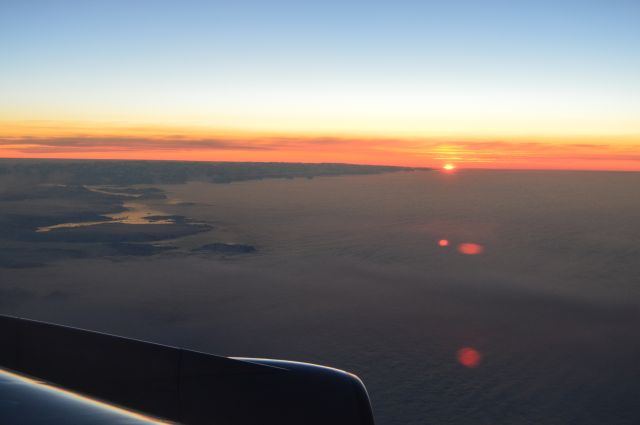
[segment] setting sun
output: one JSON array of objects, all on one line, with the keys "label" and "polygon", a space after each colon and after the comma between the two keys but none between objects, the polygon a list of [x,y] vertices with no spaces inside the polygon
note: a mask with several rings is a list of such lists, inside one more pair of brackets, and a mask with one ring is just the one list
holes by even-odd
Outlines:
[{"label": "setting sun", "polygon": [[[540,169],[640,171],[640,104],[637,56],[637,1],[624,1],[616,8],[608,1],[595,2],[593,7],[570,7],[567,13],[556,13],[556,2],[507,2],[511,6],[490,8],[491,2],[465,2],[464,13],[448,2],[384,1],[364,10],[355,2],[294,2],[246,2],[196,2],[137,1],[88,2],[68,0],[58,7],[47,1],[48,7],[30,7],[31,2],[10,2],[0,17],[0,39],[12,41],[4,53],[0,78],[0,158],[131,159],[197,161],[352,163],[434,168],[451,174],[460,169]],[[583,14],[566,21],[560,16],[574,16],[578,8]],[[509,22],[509,29],[486,22]],[[539,28],[550,26],[548,34],[540,37]],[[426,24],[434,16],[451,17]],[[503,37],[506,30],[514,31],[515,37]]]}]

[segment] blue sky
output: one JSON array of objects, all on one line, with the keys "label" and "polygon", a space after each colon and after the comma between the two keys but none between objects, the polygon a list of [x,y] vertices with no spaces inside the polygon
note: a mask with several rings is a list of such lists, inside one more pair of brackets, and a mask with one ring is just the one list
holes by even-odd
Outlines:
[{"label": "blue sky", "polygon": [[7,123],[49,121],[71,126],[84,122],[94,125],[146,125],[338,135],[357,134],[447,137],[458,136],[640,135],[640,2],[636,1],[251,1],[37,1],[23,0],[0,2],[0,121]]}]

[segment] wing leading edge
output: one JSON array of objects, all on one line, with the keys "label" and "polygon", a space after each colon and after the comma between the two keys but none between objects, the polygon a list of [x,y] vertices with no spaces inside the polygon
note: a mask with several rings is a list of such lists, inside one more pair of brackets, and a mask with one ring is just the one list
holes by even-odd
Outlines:
[{"label": "wing leading edge", "polygon": [[301,363],[262,359],[229,358],[69,327],[8,316],[0,316],[0,331],[5,342],[0,350],[0,366],[24,374],[52,383],[63,388],[157,417],[188,425],[213,424],[243,424],[372,425],[373,421],[368,395],[361,381],[354,375],[335,369]]}]

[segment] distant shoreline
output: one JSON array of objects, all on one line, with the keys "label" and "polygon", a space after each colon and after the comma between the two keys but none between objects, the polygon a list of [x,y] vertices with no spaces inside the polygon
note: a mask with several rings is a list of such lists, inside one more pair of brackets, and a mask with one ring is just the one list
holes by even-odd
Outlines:
[{"label": "distant shoreline", "polygon": [[68,159],[28,159],[0,159],[0,178],[8,177],[34,183],[43,182],[50,184],[102,185],[167,184],[179,184],[191,181],[205,181],[215,183],[227,183],[238,181],[257,180],[271,178],[311,178],[327,176],[376,174],[389,172],[428,171],[428,168],[332,163],[243,162],[211,162],[144,160],[90,160]]},{"label": "distant shoreline", "polygon": [[363,164],[344,162],[300,162],[278,161],[223,161],[201,160],[182,160],[160,159],[130,159],[108,158],[26,158],[0,157],[0,163],[17,162],[64,162],[68,163],[89,162],[125,162],[129,163],[133,162],[146,163],[174,163],[197,164],[254,164],[258,165],[269,164],[280,165],[284,164],[307,165],[334,165],[364,167],[377,167],[394,168],[409,171],[429,171],[435,169],[432,167],[416,167],[395,165],[373,164]]}]

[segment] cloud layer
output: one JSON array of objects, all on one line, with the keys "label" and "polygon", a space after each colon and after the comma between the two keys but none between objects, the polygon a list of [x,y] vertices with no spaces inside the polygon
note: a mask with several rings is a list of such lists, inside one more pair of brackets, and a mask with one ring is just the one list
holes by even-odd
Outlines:
[{"label": "cloud layer", "polygon": [[180,134],[158,136],[112,136],[0,137],[0,156],[15,157],[123,158],[164,159],[278,161],[313,162],[324,161],[370,163],[384,163],[396,165],[429,166],[439,166],[446,161],[469,167],[504,168],[543,168],[640,170],[640,143],[626,143],[608,142],[586,143],[486,141],[350,137],[296,137],[290,136],[232,137],[228,136],[212,137],[196,137]]}]

